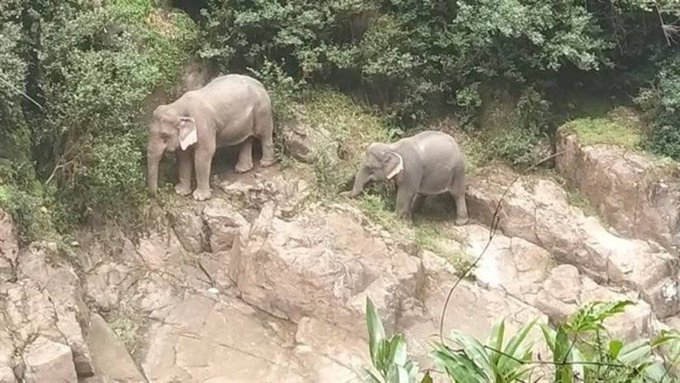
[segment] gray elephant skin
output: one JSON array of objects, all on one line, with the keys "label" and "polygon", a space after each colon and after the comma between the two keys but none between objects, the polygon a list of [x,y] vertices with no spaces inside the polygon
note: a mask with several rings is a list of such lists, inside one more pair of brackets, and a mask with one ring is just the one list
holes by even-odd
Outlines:
[{"label": "gray elephant skin", "polygon": [[210,198],[211,192],[209,182],[212,159],[217,148],[240,144],[239,157],[234,171],[242,173],[253,169],[252,150],[252,141],[255,137],[260,140],[262,148],[261,166],[266,167],[275,164],[273,137],[273,121],[271,100],[263,85],[257,80],[245,75],[230,74],[215,78],[202,88],[186,92],[173,103],[159,106],[155,109],[149,126],[147,154],[148,165],[147,180],[149,192],[153,195],[157,193],[159,163],[165,151],[175,152],[178,164],[179,182],[175,187],[176,194],[187,195],[192,193],[192,175],[195,171],[196,188],[193,192],[193,198],[200,201]]},{"label": "gray elephant skin", "polygon": [[372,143],[367,149],[365,158],[356,176],[350,197],[357,197],[369,181],[394,181],[397,189],[396,212],[400,218],[411,219],[415,205],[425,196],[446,193],[452,194],[456,207],[456,225],[464,225],[469,221],[465,198],[465,159],[454,138],[446,133],[435,131],[425,131],[392,143]]}]

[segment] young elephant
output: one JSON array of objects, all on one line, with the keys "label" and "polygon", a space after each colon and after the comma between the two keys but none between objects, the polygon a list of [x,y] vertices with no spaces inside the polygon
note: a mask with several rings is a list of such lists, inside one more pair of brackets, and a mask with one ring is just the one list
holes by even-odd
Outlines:
[{"label": "young elephant", "polygon": [[370,181],[394,180],[397,187],[396,213],[399,217],[410,219],[412,211],[417,199],[422,196],[439,194],[446,192],[450,193],[455,200],[457,216],[455,222],[458,226],[468,223],[468,215],[465,198],[465,164],[464,157],[453,137],[445,133],[434,131],[424,131],[413,136],[402,139],[394,143],[372,143],[367,150],[365,158],[357,175],[350,196],[355,197],[360,194],[366,184]]},{"label": "young elephant", "polygon": [[266,167],[275,163],[272,108],[269,95],[260,82],[248,76],[232,74],[217,77],[200,89],[187,92],[171,104],[158,106],[154,111],[149,130],[147,153],[148,165],[147,183],[150,193],[155,195],[157,191],[158,166],[164,151],[176,152],[179,174],[179,182],[174,189],[181,195],[192,194],[192,173],[195,168],[197,188],[193,192],[193,199],[204,200],[210,198],[211,192],[209,182],[212,158],[218,147],[242,144],[235,170],[240,173],[249,171],[253,168],[252,155],[252,137],[256,137],[261,141],[263,154],[260,166]]}]

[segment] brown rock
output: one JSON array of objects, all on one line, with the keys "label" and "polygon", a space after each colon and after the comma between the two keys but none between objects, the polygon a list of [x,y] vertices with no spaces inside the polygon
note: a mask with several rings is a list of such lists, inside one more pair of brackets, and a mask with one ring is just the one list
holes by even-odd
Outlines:
[{"label": "brown rock", "polygon": [[[487,290],[464,279],[453,292],[446,314],[444,325],[445,337],[452,329],[460,330],[485,342],[493,326],[504,319],[506,323],[507,333],[515,332],[522,325],[534,319],[541,323],[547,323],[547,318],[543,313],[498,289]],[[454,275],[455,270],[446,260],[432,253],[427,252],[423,254],[423,263],[427,279],[427,287],[424,292],[422,311],[403,312],[398,326],[404,329],[410,352],[415,356],[423,369],[433,366],[428,354],[431,350],[428,342],[438,340],[440,318],[449,291],[458,278]],[[531,340],[542,340],[541,330],[537,328],[531,334]]]},{"label": "brown rock", "polygon": [[235,239],[241,230],[248,230],[248,223],[243,216],[224,200],[216,199],[212,199],[204,209],[202,214],[209,230],[209,234],[210,248],[212,252],[231,251]]},{"label": "brown rock", "polygon": [[70,347],[65,345],[51,341],[43,337],[39,337],[27,347],[24,357],[25,369],[23,378],[25,383],[39,383],[50,382],[77,383],[77,378]]},{"label": "brown rock", "polygon": [[4,366],[0,365],[0,383],[15,383],[17,382],[16,378],[12,369],[7,366]]},{"label": "brown rock", "polygon": [[557,157],[556,168],[565,178],[585,196],[597,210],[602,218],[622,234],[644,240],[653,240],[667,247],[680,245],[680,166],[676,164],[662,164],[648,156],[610,145],[583,146],[579,141],[578,135],[568,129],[560,129],[557,142],[557,151],[564,151],[563,155]]},{"label": "brown rock", "polygon": [[[559,263],[571,264],[598,283],[625,286],[641,293],[643,297],[653,308],[654,312],[662,318],[678,314],[680,297],[673,293],[678,285],[677,267],[672,256],[652,244],[637,240],[620,238],[610,233],[593,217],[585,217],[580,209],[569,206],[566,194],[555,182],[545,179],[521,179],[511,187],[502,204],[499,226],[504,235],[523,238],[550,251]],[[471,181],[468,190],[468,205],[472,216],[483,222],[490,222],[500,197],[513,178],[513,174],[506,170],[491,170],[480,174]]]},{"label": "brown rock", "polygon": [[87,341],[92,354],[94,364],[97,375],[103,375],[112,380],[118,382],[125,382],[129,383],[146,382],[146,380],[137,367],[123,344],[116,335],[103,318],[97,314],[92,314]]},{"label": "brown rock", "polygon": [[631,341],[651,335],[654,316],[648,304],[623,294],[612,291],[598,285],[587,277],[580,275],[576,267],[569,265],[561,265],[552,270],[549,277],[545,282],[536,299],[535,306],[548,315],[553,323],[563,322],[580,308],[589,303],[596,302],[608,302],[630,300],[635,302],[635,306],[630,306],[621,314],[606,320],[605,325],[612,335]]},{"label": "brown rock", "polygon": [[365,299],[368,295],[380,307],[384,309],[386,325],[390,327],[394,325],[401,302],[418,294],[422,283],[419,261],[400,251],[390,251],[382,241],[367,234],[360,222],[341,214],[332,212],[317,212],[290,222],[273,217],[273,206],[263,208],[262,214],[254,223],[250,234],[241,236],[234,250],[230,273],[245,301],[273,315],[296,322],[306,316],[316,318],[352,331],[363,327]]},{"label": "brown rock", "polygon": [[284,138],[284,145],[286,153],[298,160],[305,163],[312,163],[314,160],[314,155],[312,147],[312,143],[309,136],[308,137],[306,126],[305,126],[298,122],[294,122],[283,126],[282,130]]},{"label": "brown rock", "polygon": [[326,383],[341,382],[363,382],[362,376],[357,372],[371,364],[368,352],[368,344],[366,340],[330,324],[311,318],[304,318],[299,322],[295,338],[297,344],[295,348],[295,354],[302,362],[305,367],[312,372],[309,381]]},{"label": "brown rock", "polygon": [[207,235],[202,217],[192,211],[183,211],[174,212],[172,216],[172,222],[175,233],[178,239],[186,251],[198,254],[209,249]]},{"label": "brown rock", "polygon": [[[20,276],[27,277],[37,282],[39,286],[47,292],[52,301],[57,320],[56,325],[58,330],[65,338],[72,351],[76,370],[79,376],[87,377],[93,375],[94,371],[91,356],[83,335],[82,326],[86,327],[89,320],[89,312],[83,301],[79,278],[71,267],[67,263],[58,261],[49,244],[38,244],[34,243],[25,251],[20,254],[19,259]],[[50,263],[46,262],[49,257],[54,258]]]}]

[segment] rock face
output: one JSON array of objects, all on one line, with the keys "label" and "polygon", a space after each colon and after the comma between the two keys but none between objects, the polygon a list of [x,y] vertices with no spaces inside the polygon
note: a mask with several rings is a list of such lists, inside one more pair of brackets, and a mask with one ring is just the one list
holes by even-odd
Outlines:
[{"label": "rock face", "polygon": [[[212,181],[218,188],[211,200],[199,203],[180,199],[161,226],[132,240],[117,229],[79,235],[80,246],[71,254],[62,254],[53,243],[35,243],[20,249],[10,217],[0,211],[0,383],[59,381],[89,383],[132,382],[362,382],[361,370],[369,364],[365,312],[366,298],[373,300],[388,332],[405,332],[410,352],[425,369],[432,367],[428,342],[439,333],[439,320],[450,290],[460,274],[445,258],[419,247],[428,241],[412,241],[418,230],[391,233],[374,225],[361,211],[349,203],[321,204],[310,201],[311,186],[301,175],[271,167],[242,174],[228,173]],[[663,322],[673,326],[680,316],[677,257],[671,255],[671,226],[656,226],[659,238],[631,232],[632,240],[610,233],[598,220],[571,206],[566,192],[552,179],[525,177],[512,187],[501,205],[499,229],[487,249],[490,222],[497,204],[515,174],[505,169],[489,169],[472,176],[468,189],[468,209],[478,223],[459,227],[436,221],[437,246],[451,247],[451,253],[466,252],[474,257],[487,250],[474,272],[475,281],[463,280],[451,295],[443,330],[458,329],[485,341],[493,325],[504,319],[509,333],[533,319],[542,323],[562,321],[583,304],[601,300],[631,300],[636,304],[606,323],[615,336],[630,340],[654,333]],[[291,135],[287,141],[303,161],[312,151],[304,134],[297,132],[301,141],[297,148]],[[610,204],[600,203],[608,209],[619,208],[613,196]],[[429,210],[450,210],[450,201]],[[543,338],[538,327],[530,336],[531,340]],[[623,188],[625,171],[621,171],[617,186]],[[644,218],[650,225],[668,222]],[[668,205],[655,205],[660,212]]]},{"label": "rock face", "polygon": [[56,382],[73,383],[77,382],[76,372],[73,363],[71,349],[67,346],[41,337],[37,339],[29,345],[25,353],[24,359],[25,365],[24,378],[24,382],[29,383]]},{"label": "rock face", "polygon": [[102,317],[97,314],[92,314],[87,341],[93,356],[93,361],[95,366],[96,374],[104,376],[115,381],[131,383],[143,383],[147,381],[141,373],[130,356],[124,345]]},{"label": "rock face", "polygon": [[289,223],[274,216],[274,205],[266,205],[248,233],[240,237],[231,262],[230,274],[245,301],[273,315],[297,322],[304,316],[315,317],[352,331],[364,326],[363,311],[366,297],[370,295],[383,310],[387,326],[394,328],[399,309],[406,300],[415,298],[422,286],[422,274],[419,260],[398,250],[390,251],[384,243],[368,234],[358,220],[333,212],[312,212]]},{"label": "rock face", "polygon": [[[650,304],[656,314],[663,318],[678,314],[680,310],[678,291],[678,267],[674,257],[653,243],[626,239],[611,234],[593,217],[585,217],[580,209],[570,206],[565,192],[553,181],[546,179],[522,179],[511,187],[503,202],[499,217],[499,227],[507,236],[522,238],[551,252],[557,262],[574,265],[587,276],[599,283],[607,285],[624,286],[640,293],[645,301]],[[513,178],[511,171],[491,170],[481,174],[470,183],[468,191],[468,204],[472,215],[481,222],[491,222],[498,201]]]},{"label": "rock face", "polygon": [[15,276],[14,271],[18,254],[18,239],[11,216],[7,213],[1,210],[0,211],[0,283],[12,280]]},{"label": "rock face", "polygon": [[561,129],[558,135],[557,150],[565,152],[556,161],[557,170],[590,201],[603,219],[621,233],[628,236],[644,240],[653,240],[667,247],[680,248],[680,169],[677,164],[660,164],[649,157],[609,145],[582,146],[577,134],[566,129]]}]

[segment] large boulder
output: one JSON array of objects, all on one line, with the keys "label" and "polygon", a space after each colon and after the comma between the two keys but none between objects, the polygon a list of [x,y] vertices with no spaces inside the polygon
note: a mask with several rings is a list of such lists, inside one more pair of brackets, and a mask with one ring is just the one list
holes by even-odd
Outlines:
[{"label": "large boulder", "polygon": [[351,331],[364,333],[364,310],[366,298],[370,297],[382,310],[388,328],[393,328],[403,303],[419,293],[423,283],[420,260],[397,249],[389,249],[381,239],[371,236],[356,218],[331,210],[310,211],[290,222],[275,217],[273,203],[264,207],[260,216],[256,219],[250,232],[239,237],[231,262],[230,273],[245,301],[273,315],[297,322],[304,317],[316,318]]},{"label": "large boulder", "polygon": [[55,342],[43,337],[39,337],[28,346],[23,357],[25,365],[23,379],[24,383],[42,383],[46,382],[77,383],[77,379],[76,372],[74,368],[71,350],[68,346]]},{"label": "large boulder", "polygon": [[566,126],[559,130],[557,137],[557,151],[564,153],[556,158],[556,168],[564,177],[588,199],[604,220],[622,234],[645,240],[653,240],[667,247],[680,247],[680,166],[676,163],[662,163],[649,156],[611,145],[599,145],[586,146],[581,143],[577,134]]},{"label": "large boulder", "polygon": [[231,250],[235,240],[241,230],[248,227],[248,223],[244,217],[232,206],[224,200],[218,199],[209,201],[202,211],[202,220],[207,225],[210,250],[214,253]]},{"label": "large boulder", "polygon": [[91,315],[91,322],[87,339],[88,344],[92,353],[96,374],[103,376],[116,382],[139,383],[145,383],[146,379],[141,373],[121,341],[103,318],[97,314]]},{"label": "large boulder", "polygon": [[83,300],[83,296],[80,279],[72,267],[66,262],[60,259],[53,244],[34,243],[22,252],[19,257],[19,276],[36,282],[41,290],[47,293],[56,314],[56,325],[58,330],[65,338],[73,353],[73,360],[78,375],[85,377],[93,375],[94,371],[91,356],[83,335],[83,330],[89,322],[89,311]]},{"label": "large boulder", "polygon": [[624,286],[639,292],[661,319],[680,312],[680,298],[677,293],[678,285],[678,272],[675,258],[665,251],[652,243],[621,238],[608,232],[594,217],[586,217],[581,210],[569,205],[566,192],[552,180],[530,177],[521,179],[512,185],[505,196],[504,191],[514,178],[514,173],[504,169],[494,169],[480,172],[471,180],[468,190],[468,207],[473,217],[483,223],[491,222],[500,198],[504,195],[499,216],[499,227],[505,235],[522,238],[550,251],[558,263],[571,264],[598,283],[607,285]]},{"label": "large boulder", "polygon": [[626,308],[625,312],[607,320],[605,324],[610,333],[616,337],[631,341],[652,335],[654,315],[648,304],[642,301],[636,301],[635,297],[616,292],[598,285],[588,277],[581,275],[576,267],[569,265],[562,265],[553,269],[543,285],[536,299],[535,306],[548,315],[553,323],[558,323],[565,320],[586,304],[596,302],[610,302],[632,300],[635,304]]},{"label": "large boulder", "polygon": [[[540,323],[548,323],[548,319],[544,314],[500,289],[487,289],[467,280],[462,280],[451,294],[447,310],[443,312],[444,306],[451,289],[458,279],[455,268],[445,259],[429,251],[424,251],[421,255],[427,282],[423,293],[424,297],[421,305],[405,311],[400,318],[399,326],[403,331],[409,344],[409,350],[423,368],[434,368],[429,353],[431,349],[429,342],[438,340],[441,315],[445,315],[443,324],[444,336],[447,337],[451,330],[460,330],[484,342],[488,337],[493,326],[505,319],[508,335],[535,318]],[[531,333],[531,340],[541,340],[541,331],[536,327]]]},{"label": "large boulder", "polygon": [[146,377],[152,382],[186,381],[217,382],[229,381],[234,382],[304,382],[304,370],[294,358],[290,349],[292,345],[286,340],[294,337],[294,328],[285,322],[270,318],[233,298],[224,296],[218,300],[205,296],[187,293],[181,302],[173,306],[163,321],[154,322],[147,335],[147,348],[143,350],[142,365]]}]

